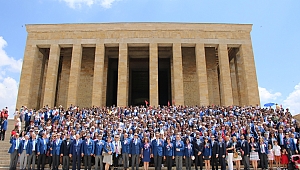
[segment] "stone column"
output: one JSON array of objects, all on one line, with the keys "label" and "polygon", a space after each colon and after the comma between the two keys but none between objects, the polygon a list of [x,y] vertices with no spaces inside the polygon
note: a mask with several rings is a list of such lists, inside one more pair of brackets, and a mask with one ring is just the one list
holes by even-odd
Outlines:
[{"label": "stone column", "polygon": [[69,82],[68,93],[67,106],[65,107],[69,107],[72,103],[74,107],[74,105],[78,105],[77,100],[78,96],[77,98],[79,84],[81,67],[82,55],[82,48],[81,44],[74,44],[73,46],[72,53],[71,64]]},{"label": "stone column", "polygon": [[181,43],[174,43],[173,46],[173,68],[172,66],[173,72],[173,77],[171,77],[173,80],[174,90],[174,93],[173,100],[175,100],[175,104],[178,105],[184,105],[184,100],[183,81],[183,75],[182,58]]},{"label": "stone column", "polygon": [[244,92],[241,91],[241,96],[246,96],[248,99],[248,103],[244,103],[247,105],[257,106],[256,105],[256,104],[260,105],[260,100],[259,96],[257,79],[256,70],[254,59],[254,57],[251,43],[249,44],[242,44],[240,47],[239,51],[240,63],[237,67],[241,67],[244,79],[243,78]]},{"label": "stone column", "polygon": [[98,43],[100,44],[96,44],[95,60],[94,65],[94,69],[93,84],[92,101],[92,105],[101,107],[103,106],[102,95],[106,95],[104,94],[103,93],[103,88],[104,66],[104,62],[105,48],[103,43]]},{"label": "stone column", "polygon": [[220,76],[220,83],[221,105],[227,106],[232,105],[233,105],[233,101],[232,90],[230,73],[229,60],[227,46],[226,44],[219,44],[218,51],[219,64]]},{"label": "stone column", "polygon": [[50,107],[54,107],[55,105],[56,90],[57,84],[58,69],[59,65],[60,55],[60,48],[58,44],[52,44],[50,48],[50,51],[48,64],[46,76],[45,89],[43,102],[43,106],[47,105]]},{"label": "stone column", "polygon": [[149,48],[150,53],[149,58],[149,83],[150,87],[149,91],[150,101],[149,101],[151,106],[158,106],[159,102],[158,89],[158,48],[157,43],[151,43],[150,46],[150,50]]},{"label": "stone column", "polygon": [[196,67],[198,79],[199,89],[199,106],[205,106],[209,105],[208,88],[207,72],[206,67],[205,48],[203,43],[197,43],[195,48],[196,60]]},{"label": "stone column", "polygon": [[27,44],[25,50],[24,57],[21,74],[20,79],[20,81],[18,95],[17,99],[16,108],[20,110],[21,106],[27,106],[28,108],[32,108],[34,107],[29,104],[31,103],[30,100],[35,100],[31,98],[31,91],[34,89],[31,89],[32,85],[31,84],[36,80],[33,80],[33,74],[35,70],[35,60],[37,60],[39,51],[38,47],[34,44],[35,45],[31,45]]},{"label": "stone column", "polygon": [[118,70],[118,78],[117,97],[117,106],[123,107],[128,105],[128,83],[129,85],[128,78],[128,48],[126,43],[120,43],[119,46],[119,51]]},{"label": "stone column", "polygon": [[236,73],[237,73],[237,70],[235,68],[236,59],[235,58],[237,57],[233,57],[231,60],[229,66],[230,64],[230,71],[231,79],[232,87],[233,103],[234,105],[241,106],[240,103],[239,90],[238,85],[238,81],[237,77],[238,77]]}]

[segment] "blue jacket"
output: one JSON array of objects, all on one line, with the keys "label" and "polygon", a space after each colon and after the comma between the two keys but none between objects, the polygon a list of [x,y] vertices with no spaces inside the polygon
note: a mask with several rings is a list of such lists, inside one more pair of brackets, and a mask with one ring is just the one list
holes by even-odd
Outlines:
[{"label": "blue jacket", "polygon": [[102,154],[105,143],[103,140],[95,140],[94,143],[94,154],[97,156],[103,155]]},{"label": "blue jacket", "polygon": [[[38,139],[37,148],[37,153],[44,154],[46,154],[49,148],[49,140],[47,139],[40,138]],[[45,143],[44,141],[45,139]]]},{"label": "blue jacket", "polygon": [[127,138],[126,140],[125,138],[123,142],[122,140],[122,153],[128,153],[129,155],[130,151],[130,143],[131,139]]},{"label": "blue jacket", "polygon": [[16,147],[16,140],[19,140],[19,144],[21,141],[20,139],[17,139],[13,137],[13,138],[10,139],[11,146],[8,151],[9,154],[10,152],[10,154],[14,152]]},{"label": "blue jacket", "polygon": [[24,151],[24,147],[26,151],[26,154],[29,154],[30,147],[30,143],[28,139],[27,141],[27,145],[25,140],[22,140],[20,143],[18,151],[19,155],[20,154]]},{"label": "blue jacket", "polygon": [[34,146],[36,147],[33,147],[33,141],[31,138],[29,141],[29,149],[28,154],[31,155],[33,151],[34,148],[36,152],[37,150],[37,144],[38,140],[36,138]]},{"label": "blue jacket", "polygon": [[82,152],[82,140],[79,139],[77,144],[77,140],[73,140],[73,141],[70,147],[70,154],[73,155],[80,155]]},{"label": "blue jacket", "polygon": [[290,138],[289,139],[285,139],[284,142],[284,146],[285,148],[289,148],[293,151],[297,150],[296,149],[296,142],[295,144],[294,139]]},{"label": "blue jacket", "polygon": [[53,141],[52,146],[52,154],[55,155],[60,155],[60,149],[62,142],[63,141],[59,139],[57,142],[57,140]]},{"label": "blue jacket", "polygon": [[193,146],[190,142],[190,147],[187,146],[189,145],[185,145],[184,154],[184,156],[189,157],[193,156]]},{"label": "blue jacket", "polygon": [[134,155],[138,155],[142,153],[141,152],[142,144],[140,139],[137,139],[137,142],[135,142],[135,138],[134,140],[133,138],[130,144],[130,154]]},{"label": "blue jacket", "polygon": [[173,143],[169,143],[171,144],[169,145],[166,143],[165,142],[164,150],[163,154],[164,152],[164,156],[175,156],[174,149],[175,148]]},{"label": "blue jacket", "polygon": [[184,148],[185,150],[183,141],[179,140],[181,141],[176,141],[174,142],[175,148],[175,156],[184,156]]},{"label": "blue jacket", "polygon": [[85,155],[89,155],[94,154],[94,141],[91,139],[90,138],[88,143],[88,139],[85,139],[83,142],[83,146],[82,153]]},{"label": "blue jacket", "polygon": [[111,141],[109,144],[107,141],[104,145],[104,150],[107,154],[110,150],[113,154],[114,151],[115,153],[114,146]]},{"label": "blue jacket", "polygon": [[1,125],[1,129],[6,131],[7,129],[7,120],[4,120]]},{"label": "blue jacket", "polygon": [[[264,153],[267,154],[268,154],[268,143],[264,142],[263,145],[264,149]],[[262,152],[262,144],[259,143],[259,154],[263,153]]]},{"label": "blue jacket", "polygon": [[[153,155],[156,156],[163,156],[164,145],[164,141],[160,139],[157,140],[157,139],[153,140],[152,139],[151,146],[151,150]],[[159,145],[158,143],[159,141]]]},{"label": "blue jacket", "polygon": [[203,155],[204,156],[211,156],[212,154],[212,147],[210,143],[207,143],[207,144],[203,146],[203,153],[202,151]]}]

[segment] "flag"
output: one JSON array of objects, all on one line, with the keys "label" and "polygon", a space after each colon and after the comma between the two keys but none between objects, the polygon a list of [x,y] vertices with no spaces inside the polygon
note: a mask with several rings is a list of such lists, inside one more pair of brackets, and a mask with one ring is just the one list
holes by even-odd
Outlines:
[{"label": "flag", "polygon": [[148,101],[146,99],[145,101],[146,107],[148,105]]}]

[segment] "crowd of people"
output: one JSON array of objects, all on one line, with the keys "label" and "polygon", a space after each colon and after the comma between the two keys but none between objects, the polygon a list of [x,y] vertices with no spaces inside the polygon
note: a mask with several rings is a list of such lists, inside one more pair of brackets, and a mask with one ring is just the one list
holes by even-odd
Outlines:
[{"label": "crowd of people", "polygon": [[25,106],[14,112],[14,119],[16,120],[15,129],[11,132],[10,147],[9,151],[11,159],[10,164],[10,170],[15,169],[19,160],[20,169],[44,169],[46,162],[52,169],[57,170],[61,164],[63,169],[69,169],[71,161],[73,170],[80,169],[82,162],[85,169],[91,169],[93,164],[96,170],[105,170],[121,168],[126,170],[130,168],[133,170],[142,167],[147,170],[151,164],[158,170],[163,166],[170,170],[174,167],[179,170],[184,166],[189,170],[194,166],[196,170],[201,169],[209,170],[226,169],[233,170],[233,163],[237,170],[241,169],[243,163],[243,170],[256,169],[265,169],[286,168],[292,155],[300,153],[300,124],[292,116],[288,109],[284,109],[278,105],[274,108],[262,108],[258,106],[245,107],[231,106],[227,107],[213,106],[162,106],[154,107],[150,106],[128,107],[100,107],[82,108],[72,105],[66,109],[61,106],[52,108],[45,106],[39,110],[30,109]]}]

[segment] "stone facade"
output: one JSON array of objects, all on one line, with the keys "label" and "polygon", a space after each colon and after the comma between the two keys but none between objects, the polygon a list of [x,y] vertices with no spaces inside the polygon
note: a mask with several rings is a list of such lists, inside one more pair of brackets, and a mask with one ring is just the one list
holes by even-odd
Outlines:
[{"label": "stone facade", "polygon": [[[76,24],[30,25],[26,26],[28,34],[26,45],[17,101],[17,109],[23,105],[37,109],[46,105],[53,106],[68,106],[72,104],[83,107],[96,106],[103,106],[108,103],[112,103],[118,106],[125,106],[132,104],[129,96],[134,89],[131,88],[132,72],[130,65],[132,58],[135,62],[142,61],[148,61],[147,69],[149,73],[149,92],[147,100],[150,105],[156,106],[160,104],[167,104],[161,102],[159,90],[163,86],[168,86],[169,97],[167,101],[180,105],[255,105],[260,103],[253,51],[250,33],[252,28],[251,24],[216,24],[182,23],[106,23],[102,24]],[[170,81],[162,85],[159,81],[159,74],[164,71]],[[159,63],[161,59],[170,64],[167,70],[162,69]],[[171,52],[158,51],[166,47],[171,48]],[[130,47],[141,47],[131,53]],[[144,64],[136,64],[145,72]],[[116,103],[110,95],[115,95]],[[116,73],[108,73],[112,70],[116,70]],[[141,51],[144,47],[149,49]]]}]

